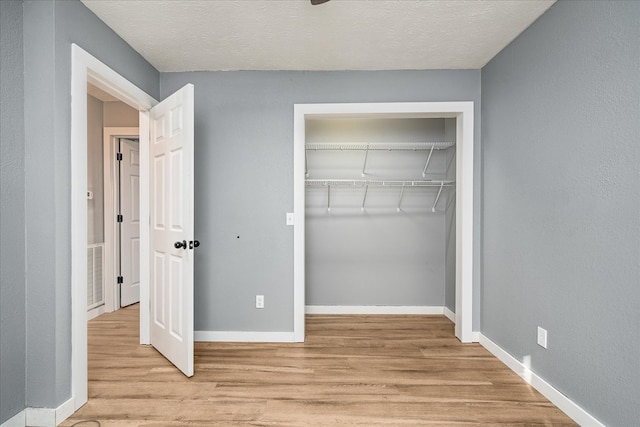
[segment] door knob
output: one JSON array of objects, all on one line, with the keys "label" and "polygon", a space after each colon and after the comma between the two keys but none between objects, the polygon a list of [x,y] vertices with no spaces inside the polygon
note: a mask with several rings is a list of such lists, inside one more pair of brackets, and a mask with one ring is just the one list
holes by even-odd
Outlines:
[{"label": "door knob", "polygon": [[174,243],[174,247],[177,249],[183,248],[186,249],[187,247],[187,243],[184,239],[182,242],[178,241]]},{"label": "door knob", "polygon": [[198,240],[194,240],[189,242],[189,249],[193,249],[199,247],[200,243]]}]

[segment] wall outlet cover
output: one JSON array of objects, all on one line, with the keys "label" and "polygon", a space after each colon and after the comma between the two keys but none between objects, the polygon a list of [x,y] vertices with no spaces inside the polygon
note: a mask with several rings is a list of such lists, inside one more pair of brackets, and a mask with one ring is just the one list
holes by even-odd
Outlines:
[{"label": "wall outlet cover", "polygon": [[264,308],[264,295],[256,295],[256,307],[257,309],[261,309]]},{"label": "wall outlet cover", "polygon": [[544,329],[538,326],[537,331],[537,344],[541,346],[546,349],[547,347],[547,330]]}]

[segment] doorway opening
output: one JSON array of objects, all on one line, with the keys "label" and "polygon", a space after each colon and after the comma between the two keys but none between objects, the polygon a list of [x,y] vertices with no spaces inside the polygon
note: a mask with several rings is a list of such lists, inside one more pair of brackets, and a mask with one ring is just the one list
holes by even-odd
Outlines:
[{"label": "doorway opening", "polygon": [[[139,190],[139,206],[130,206],[136,213],[130,216],[137,218],[138,238],[127,233],[123,225],[121,235],[139,249],[139,256],[140,344],[150,344],[188,376],[193,376],[193,250],[200,244],[193,236],[193,203],[194,87],[189,83],[159,103],[123,77],[73,43],[72,47],[71,122],[71,282],[72,304],[71,321],[72,361],[71,372],[72,394],[75,410],[88,400],[87,347],[87,248],[87,88],[90,84],[122,101],[139,113],[139,150],[131,144],[131,158],[137,158],[137,164],[127,172],[128,179],[134,179]],[[152,251],[154,270],[150,268]],[[114,205],[122,207],[119,199]]]},{"label": "doorway opening", "polygon": [[356,119],[352,118],[328,118],[306,120],[306,192],[305,197],[306,269],[306,314],[446,314],[455,312],[455,119],[433,118]]},{"label": "doorway opening", "polygon": [[72,358],[71,373],[72,395],[75,410],[85,404],[88,398],[87,365],[87,256],[88,228],[87,189],[88,185],[87,152],[87,89],[89,84],[99,89],[121,101],[138,112],[139,121],[140,169],[140,248],[141,252],[140,277],[141,312],[140,317],[140,344],[149,344],[148,277],[148,242],[148,184],[149,116],[148,111],[157,104],[156,100],[75,44],[72,44],[71,110],[71,221],[73,225],[71,232],[71,285],[72,303],[71,324]]},{"label": "doorway opening", "polygon": [[139,142],[139,111],[129,106],[116,97],[88,83],[87,91],[87,182],[88,286],[88,320],[139,301],[139,246]]}]

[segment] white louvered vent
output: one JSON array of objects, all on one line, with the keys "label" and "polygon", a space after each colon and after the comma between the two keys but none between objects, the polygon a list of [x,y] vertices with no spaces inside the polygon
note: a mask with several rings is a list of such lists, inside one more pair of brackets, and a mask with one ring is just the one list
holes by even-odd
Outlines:
[{"label": "white louvered vent", "polygon": [[87,309],[90,310],[104,303],[103,293],[104,275],[103,269],[104,259],[104,244],[98,244],[88,245],[87,252]]}]

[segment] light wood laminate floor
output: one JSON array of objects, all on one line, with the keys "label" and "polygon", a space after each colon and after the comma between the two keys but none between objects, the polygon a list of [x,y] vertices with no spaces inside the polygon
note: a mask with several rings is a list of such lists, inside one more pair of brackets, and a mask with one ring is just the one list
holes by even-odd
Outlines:
[{"label": "light wood laminate floor", "polygon": [[574,422],[478,344],[462,344],[454,337],[453,324],[443,316],[394,316],[380,315],[332,316],[316,315],[308,316],[306,342],[298,344],[195,343],[195,377],[186,378],[151,347],[138,345],[138,305],[100,316],[89,322],[89,402],[61,425],[69,426],[81,420],[99,420],[102,426],[323,426],[356,425],[360,426],[543,425],[570,426]]}]

